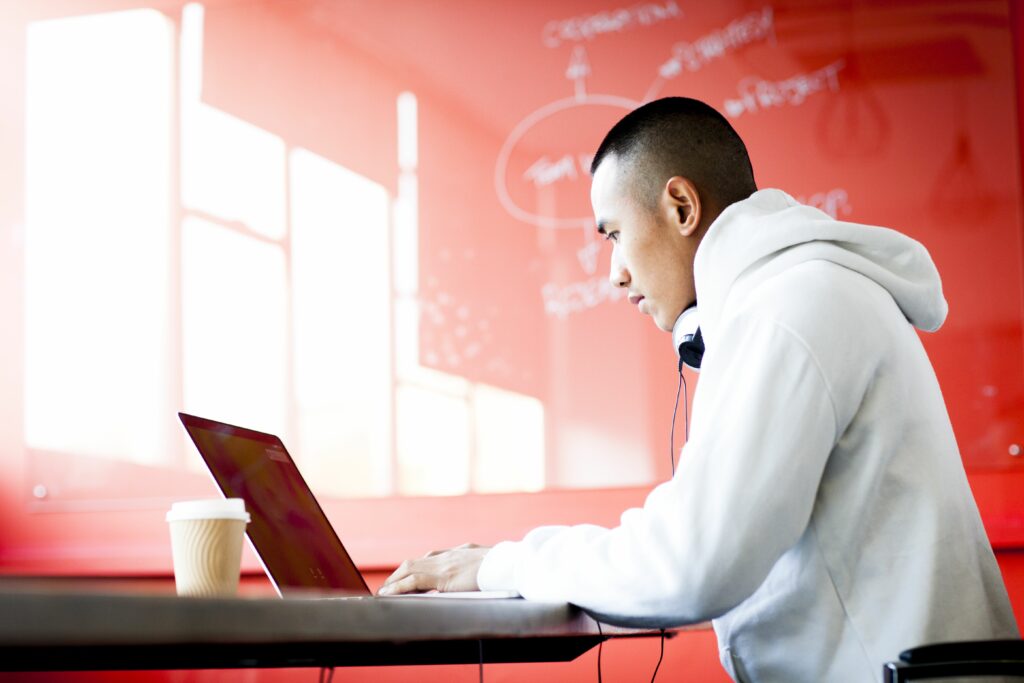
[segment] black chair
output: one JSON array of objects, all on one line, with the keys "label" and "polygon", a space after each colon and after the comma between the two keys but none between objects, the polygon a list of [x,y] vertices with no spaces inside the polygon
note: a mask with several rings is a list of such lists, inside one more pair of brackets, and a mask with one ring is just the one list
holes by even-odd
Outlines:
[{"label": "black chair", "polygon": [[971,641],[940,643],[917,647],[902,652],[898,662],[888,662],[883,667],[883,683],[893,683],[960,676],[1024,676],[1024,640],[993,640],[989,641]]}]

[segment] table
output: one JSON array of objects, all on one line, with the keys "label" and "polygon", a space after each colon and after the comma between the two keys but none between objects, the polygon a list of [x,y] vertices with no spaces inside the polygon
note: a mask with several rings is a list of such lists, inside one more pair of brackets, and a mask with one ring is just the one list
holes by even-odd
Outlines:
[{"label": "table", "polygon": [[661,632],[600,625],[575,606],[518,600],[409,597],[337,600],[309,598],[184,598],[163,594],[140,594],[0,584],[0,671],[54,671],[366,666],[379,665],[463,664],[479,662],[482,654],[484,663],[570,661],[609,637],[658,636]]}]

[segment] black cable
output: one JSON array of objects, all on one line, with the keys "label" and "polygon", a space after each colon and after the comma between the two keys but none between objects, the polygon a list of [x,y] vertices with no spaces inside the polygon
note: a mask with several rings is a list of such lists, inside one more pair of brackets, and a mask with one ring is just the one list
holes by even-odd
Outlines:
[{"label": "black cable", "polygon": [[680,365],[679,379],[673,412],[670,437],[670,458],[672,475],[674,478],[675,472],[675,461],[676,455],[674,445],[674,439],[676,419],[678,408],[679,398],[681,389],[684,397],[684,433],[687,443],[689,438],[688,411],[688,391],[686,388],[686,381]]},{"label": "black cable", "polygon": [[319,677],[319,683],[331,683],[333,679],[334,673],[334,666],[330,667],[321,667]]},{"label": "black cable", "polygon": [[602,672],[601,661],[603,645],[604,639],[600,621],[595,619],[601,640],[599,641],[598,656],[597,661],[598,683],[602,683]]},{"label": "black cable", "polygon": [[652,676],[651,683],[654,683],[662,662],[664,654],[664,648],[666,636],[664,628],[661,631],[661,648],[659,658],[656,667]]},{"label": "black cable", "polygon": [[479,652],[479,682],[483,683],[484,679],[483,668],[484,661],[483,652],[483,643],[482,639],[478,640]]}]

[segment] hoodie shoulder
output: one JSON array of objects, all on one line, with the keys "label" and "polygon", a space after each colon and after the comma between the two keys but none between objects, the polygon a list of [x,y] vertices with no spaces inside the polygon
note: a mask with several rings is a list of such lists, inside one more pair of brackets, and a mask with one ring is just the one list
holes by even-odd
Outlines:
[{"label": "hoodie shoulder", "polygon": [[759,283],[810,261],[829,262],[867,278],[886,291],[907,320],[922,330],[935,331],[942,323],[948,311],[938,272],[924,245],[892,229],[835,220],[820,210],[800,204],[780,190],[761,190],[750,197],[727,208],[710,227],[697,252],[694,269],[700,313],[706,338],[713,337],[719,319],[727,314],[726,307],[740,305],[745,292],[752,292]]}]

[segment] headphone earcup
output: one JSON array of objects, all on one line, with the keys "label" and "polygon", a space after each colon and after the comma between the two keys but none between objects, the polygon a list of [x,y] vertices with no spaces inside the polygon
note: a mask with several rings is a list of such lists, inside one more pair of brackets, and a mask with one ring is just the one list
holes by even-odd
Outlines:
[{"label": "headphone earcup", "polygon": [[685,365],[698,372],[705,349],[698,319],[696,305],[692,305],[682,312],[674,323],[672,332],[673,342],[679,361],[679,371]]},{"label": "headphone earcup", "polygon": [[677,350],[681,363],[694,370],[699,371],[705,348],[700,328],[698,327],[693,337],[684,340],[679,346]]}]

